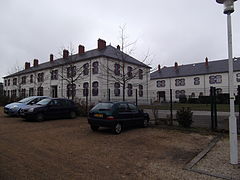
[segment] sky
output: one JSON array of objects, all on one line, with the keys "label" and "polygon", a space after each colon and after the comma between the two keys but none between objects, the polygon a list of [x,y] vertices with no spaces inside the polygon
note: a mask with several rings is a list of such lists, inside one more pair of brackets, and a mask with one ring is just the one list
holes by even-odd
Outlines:
[{"label": "sky", "polygon": [[[209,61],[214,60],[223,59],[228,57],[227,44],[227,16],[223,14],[223,5],[217,4],[215,0],[173,0],[169,1],[159,0],[149,0],[145,1],[133,0],[123,0],[119,1],[109,0],[103,0],[99,1],[95,0],[40,0],[0,0],[0,82],[3,81],[2,77],[14,72],[17,67],[24,67],[25,62],[33,63],[33,59],[39,59],[40,63],[48,61],[51,53],[57,58],[61,50],[65,47],[73,46],[76,50],[79,44],[85,45],[85,51],[97,48],[97,42],[98,38],[104,39],[109,44],[116,46],[121,43],[120,36],[120,27],[125,26],[125,33],[128,37],[127,42],[136,42],[134,45],[134,50],[131,55],[141,61],[149,54],[148,61],[154,69],[159,64],[162,66],[172,66],[177,61],[179,65],[200,62],[204,62],[205,57],[208,57]],[[240,1],[235,1],[235,11],[232,15],[233,45],[233,57],[240,57]]]}]

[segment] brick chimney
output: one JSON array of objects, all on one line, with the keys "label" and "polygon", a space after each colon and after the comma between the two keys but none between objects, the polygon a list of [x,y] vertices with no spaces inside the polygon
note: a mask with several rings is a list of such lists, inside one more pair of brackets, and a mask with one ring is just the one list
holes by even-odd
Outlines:
[{"label": "brick chimney", "polygon": [[78,48],[78,54],[80,55],[85,53],[85,47],[83,45],[79,45]]},{"label": "brick chimney", "polygon": [[53,54],[50,54],[50,62],[53,62],[54,58]]},{"label": "brick chimney", "polygon": [[30,62],[25,62],[25,70],[30,68]]},{"label": "brick chimney", "polygon": [[175,67],[176,71],[178,68],[178,64],[179,63],[175,62]]},{"label": "brick chimney", "polygon": [[63,51],[63,59],[67,59],[69,55],[69,51],[65,49]]},{"label": "brick chimney", "polygon": [[162,71],[161,70],[161,67],[159,63],[158,68],[158,72]]},{"label": "brick chimney", "polygon": [[34,59],[33,64],[34,67],[37,67],[39,62],[38,59]]},{"label": "brick chimney", "polygon": [[118,45],[117,44],[117,49],[120,50],[120,46]]},{"label": "brick chimney", "polygon": [[206,56],[205,61],[205,66],[208,67],[208,58]]},{"label": "brick chimney", "polygon": [[98,50],[102,50],[102,49],[106,48],[106,41],[101,39],[98,39]]}]

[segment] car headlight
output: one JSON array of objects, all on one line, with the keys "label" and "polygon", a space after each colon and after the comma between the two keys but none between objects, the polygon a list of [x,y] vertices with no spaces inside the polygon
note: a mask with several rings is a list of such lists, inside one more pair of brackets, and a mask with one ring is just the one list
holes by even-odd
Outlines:
[{"label": "car headlight", "polygon": [[17,109],[18,107],[19,106],[15,105],[10,109]]},{"label": "car headlight", "polygon": [[34,110],[34,108],[31,108],[27,111],[29,112],[33,112]]}]

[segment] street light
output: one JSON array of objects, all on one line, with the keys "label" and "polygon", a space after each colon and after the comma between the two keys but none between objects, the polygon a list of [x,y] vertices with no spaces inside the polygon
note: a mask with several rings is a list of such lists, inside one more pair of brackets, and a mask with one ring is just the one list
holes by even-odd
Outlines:
[{"label": "street light", "polygon": [[227,14],[227,19],[228,39],[228,45],[229,71],[229,84],[230,104],[230,109],[229,124],[229,128],[230,148],[230,163],[233,164],[238,164],[238,158],[237,131],[237,126],[235,113],[234,102],[235,97],[234,97],[233,70],[233,66],[232,47],[232,38],[231,19],[231,13],[235,12],[234,11],[234,2],[238,0],[216,0],[216,2],[224,5],[224,14]]}]

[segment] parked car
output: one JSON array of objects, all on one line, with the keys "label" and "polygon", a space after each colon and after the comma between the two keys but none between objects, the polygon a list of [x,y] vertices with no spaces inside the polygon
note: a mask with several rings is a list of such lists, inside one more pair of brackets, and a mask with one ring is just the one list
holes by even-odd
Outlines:
[{"label": "parked car", "polygon": [[18,116],[19,114],[20,109],[28,105],[32,105],[35,104],[43,99],[48,98],[45,96],[30,96],[32,97],[28,97],[21,100],[20,101],[8,104],[4,107],[4,113],[8,114],[10,116]]},{"label": "parked car", "polygon": [[139,125],[143,127],[147,127],[149,124],[149,115],[138,108],[138,107],[131,103],[125,102],[106,102],[104,103],[100,103],[98,104],[90,110],[88,119],[88,123],[89,123],[92,130],[94,131],[98,130],[99,127],[108,127],[112,128],[113,132],[116,134],[120,134],[123,128],[124,127],[131,126],[135,126]]},{"label": "parked car", "polygon": [[78,112],[78,109],[75,103],[72,101],[68,99],[58,98],[47,98],[45,99],[44,99],[35,104],[36,105],[27,106],[21,109],[20,114],[20,116],[26,119],[30,119],[38,121],[42,121],[46,119],[54,119],[67,117],[71,118],[75,118]]}]

